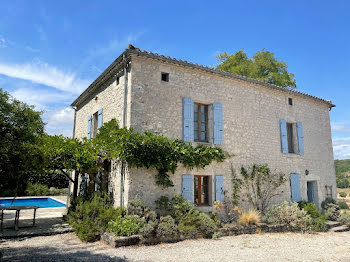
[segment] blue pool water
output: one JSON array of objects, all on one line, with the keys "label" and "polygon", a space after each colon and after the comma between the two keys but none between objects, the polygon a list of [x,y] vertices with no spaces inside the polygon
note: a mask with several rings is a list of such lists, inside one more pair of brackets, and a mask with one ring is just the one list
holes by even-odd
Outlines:
[{"label": "blue pool water", "polygon": [[12,204],[13,199],[0,199],[0,206],[38,206],[41,208],[63,207],[67,206],[66,205],[51,198],[23,198],[19,199],[17,198]]}]

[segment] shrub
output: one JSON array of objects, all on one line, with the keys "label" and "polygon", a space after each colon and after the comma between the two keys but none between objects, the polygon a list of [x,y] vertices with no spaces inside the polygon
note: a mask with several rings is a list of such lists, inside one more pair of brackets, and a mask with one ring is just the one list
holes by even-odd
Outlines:
[{"label": "shrub", "polygon": [[340,197],[345,198],[347,195],[347,193],[345,192],[340,192],[339,195]]},{"label": "shrub", "polygon": [[174,236],[178,234],[177,225],[176,227],[175,220],[170,216],[166,216],[160,218],[158,226],[156,232],[157,237],[164,238],[169,238]]},{"label": "shrub", "polygon": [[48,188],[48,186],[40,184],[33,184],[29,182],[28,181],[27,187],[25,191],[25,194],[28,196],[48,196],[63,195],[66,193],[65,190],[66,189]]},{"label": "shrub", "polygon": [[215,232],[212,237],[214,239],[218,239],[222,237],[222,233],[220,232]]},{"label": "shrub", "polygon": [[320,215],[322,216],[320,216],[315,218],[312,218],[311,230],[315,232],[327,232],[328,230],[326,222],[328,217]]},{"label": "shrub", "polygon": [[330,220],[335,221],[339,218],[340,214],[340,207],[336,204],[330,203],[325,206],[325,214],[328,218]]},{"label": "shrub", "polygon": [[349,208],[348,204],[344,201],[338,201],[338,206],[339,204],[340,209],[349,209]]},{"label": "shrub", "polygon": [[350,213],[343,213],[343,215],[342,213],[338,219],[338,221],[342,224],[347,226],[350,227]]},{"label": "shrub", "polygon": [[175,194],[170,203],[169,210],[170,208],[170,215],[174,218],[177,223],[185,216],[190,212],[194,210],[194,206],[188,201],[184,199],[180,196]]},{"label": "shrub", "polygon": [[332,198],[326,198],[321,204],[322,209],[325,209],[328,204],[333,203],[331,204],[336,204],[336,201]]},{"label": "shrub", "polygon": [[37,184],[33,184],[29,182],[28,181],[27,187],[25,191],[25,194],[29,196],[44,196],[49,194],[49,188],[45,185]]},{"label": "shrub", "polygon": [[147,239],[150,238],[155,237],[156,233],[157,226],[157,222],[155,221],[149,221],[149,222],[144,224],[143,226],[139,231],[139,233],[143,239]]},{"label": "shrub", "polygon": [[165,216],[169,214],[170,208],[170,201],[169,197],[165,196],[161,196],[155,201],[157,213],[161,216]]},{"label": "shrub", "polygon": [[128,236],[139,233],[140,228],[141,229],[145,222],[144,218],[140,218],[139,216],[135,215],[128,215],[124,217],[120,216],[117,218],[109,222],[108,223],[107,231],[115,233],[118,236]]},{"label": "shrub", "polygon": [[298,204],[300,208],[305,210],[312,218],[317,218],[321,216],[320,212],[318,210],[317,206],[313,203],[308,202],[304,201],[302,201],[298,203]]},{"label": "shrub", "polygon": [[254,210],[250,210],[246,212],[243,211],[240,215],[238,219],[238,223],[242,225],[247,226],[255,225],[259,223],[260,223],[261,219],[260,214],[258,211]]},{"label": "shrub", "polygon": [[145,219],[146,222],[151,221],[155,221],[157,217],[156,213],[152,210],[140,200],[133,200],[128,203],[127,211],[128,215],[136,215],[140,217]]},{"label": "shrub", "polygon": [[204,237],[212,237],[217,228],[214,221],[207,215],[197,210],[193,209],[181,218],[178,227],[179,231],[184,234],[187,235],[194,237],[200,234]]},{"label": "shrub", "polygon": [[109,221],[116,219],[125,214],[125,210],[122,208],[113,208],[110,199],[105,195],[95,194],[90,200],[86,200],[82,197],[78,197],[74,204],[73,202],[68,215],[68,222],[73,228],[76,233],[81,240],[88,242],[98,240],[102,232],[106,231]]},{"label": "shrub", "polygon": [[287,226],[289,230],[296,231],[300,231],[305,232],[310,230],[310,226],[312,222],[311,216],[304,210],[299,208],[298,204],[294,202],[290,206],[286,201],[279,205],[275,205],[267,209],[264,218],[263,216],[263,221],[272,224],[283,224]]}]

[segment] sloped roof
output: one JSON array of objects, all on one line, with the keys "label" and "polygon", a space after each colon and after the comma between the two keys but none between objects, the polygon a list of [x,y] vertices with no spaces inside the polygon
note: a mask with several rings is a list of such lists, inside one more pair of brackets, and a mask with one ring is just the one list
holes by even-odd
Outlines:
[{"label": "sloped roof", "polygon": [[328,104],[329,107],[335,107],[332,101],[323,99],[315,96],[292,89],[279,86],[261,81],[247,77],[219,70],[214,68],[201,65],[178,59],[139,49],[130,44],[129,44],[128,48],[96,79],[71,105],[75,106],[82,102],[86,96],[95,90],[109,75],[122,61],[123,63],[123,58],[127,58],[132,54],[139,56],[145,57],[168,63],[176,64],[201,70],[208,72],[249,82],[253,83],[277,90],[291,94],[307,98],[323,103]]}]

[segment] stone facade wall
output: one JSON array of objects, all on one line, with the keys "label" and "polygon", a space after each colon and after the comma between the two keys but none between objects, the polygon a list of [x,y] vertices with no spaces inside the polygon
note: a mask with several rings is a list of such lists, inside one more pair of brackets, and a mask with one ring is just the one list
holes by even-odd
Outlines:
[{"label": "stone facade wall", "polygon": [[[259,85],[178,65],[164,63],[142,57],[132,57],[131,96],[131,113],[130,124],[137,132],[149,131],[173,138],[182,139],[182,97],[192,98],[196,102],[210,104],[217,102],[223,104],[223,117],[224,149],[235,156],[220,164],[213,164],[202,170],[186,170],[179,168],[175,175],[171,176],[175,184],[174,188],[163,189],[155,185],[154,175],[157,170],[132,169],[127,183],[129,188],[128,199],[140,198],[150,205],[154,205],[154,200],[163,195],[181,194],[182,174],[188,174],[211,175],[211,200],[214,200],[214,175],[224,175],[225,187],[225,196],[231,195],[231,164],[238,173],[241,165],[248,165],[252,163],[267,163],[271,168],[286,174],[297,173],[301,175],[301,190],[303,199],[307,199],[306,181],[317,181],[318,197],[321,202],[326,196],[325,185],[333,187],[333,198],[336,198],[336,188],[329,114],[328,105],[310,99],[275,90]],[[302,122],[304,131],[304,155],[292,154],[285,154],[281,153],[280,131],[279,120],[284,118],[288,122]],[[281,189],[281,195],[274,199],[274,203],[291,199],[289,180]],[[169,82],[161,81],[161,72],[169,73]],[[288,105],[288,98],[293,98],[293,106]],[[309,170],[309,175],[305,176],[305,170]]]},{"label": "stone facade wall", "polygon": [[[103,123],[107,122],[114,118],[118,121],[119,125],[122,126],[124,101],[124,87],[125,79],[123,74],[119,78],[119,84],[117,84],[116,77],[112,77],[107,81],[84,101],[77,109],[76,118],[75,137],[80,138],[87,137],[88,127],[88,116],[96,113],[99,109],[103,108]],[[111,166],[111,170],[109,178],[109,192],[113,195],[115,204],[116,206],[120,205],[120,188],[121,180],[120,175],[121,171],[119,163],[113,162]],[[128,75],[127,105],[126,114],[126,126],[130,126],[130,120],[131,94],[130,90],[131,82],[131,73],[129,70]],[[128,177],[127,171],[124,177]]]}]

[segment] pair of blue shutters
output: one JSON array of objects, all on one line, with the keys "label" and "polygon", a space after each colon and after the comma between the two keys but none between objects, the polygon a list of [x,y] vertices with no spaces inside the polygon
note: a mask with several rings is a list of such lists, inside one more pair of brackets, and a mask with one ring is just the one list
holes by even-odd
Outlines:
[{"label": "pair of blue shutters", "polygon": [[[183,142],[194,142],[194,104],[193,99],[189,98],[183,98]],[[211,106],[213,106],[213,140],[214,144],[223,144],[223,117],[222,104],[215,103]]]},{"label": "pair of blue shutters", "polygon": [[[193,204],[194,193],[193,192],[194,181],[192,175],[183,175],[182,178],[182,197],[186,200],[190,201],[191,204]],[[224,180],[223,176],[219,175],[215,176],[215,200],[223,202],[224,200]]]},{"label": "pair of blue shutters", "polygon": [[[280,121],[280,125],[281,143],[281,147],[282,153],[288,153],[288,148],[287,129],[287,124],[286,120],[281,119]],[[297,130],[298,146],[298,152],[300,155],[304,155],[304,141],[303,130],[303,126],[301,122],[297,122],[296,125]]]},{"label": "pair of blue shutters", "polygon": [[291,174],[290,177],[291,196],[291,200],[295,202],[298,202],[302,200],[301,194],[300,183],[300,175],[298,174]]},{"label": "pair of blue shutters", "polygon": [[[99,111],[98,109],[97,115],[98,113],[97,122],[97,133],[99,129],[102,126],[103,122],[103,111],[102,107]],[[90,139],[92,134],[92,129],[93,115],[89,115],[88,120],[88,133],[87,138]]]}]

